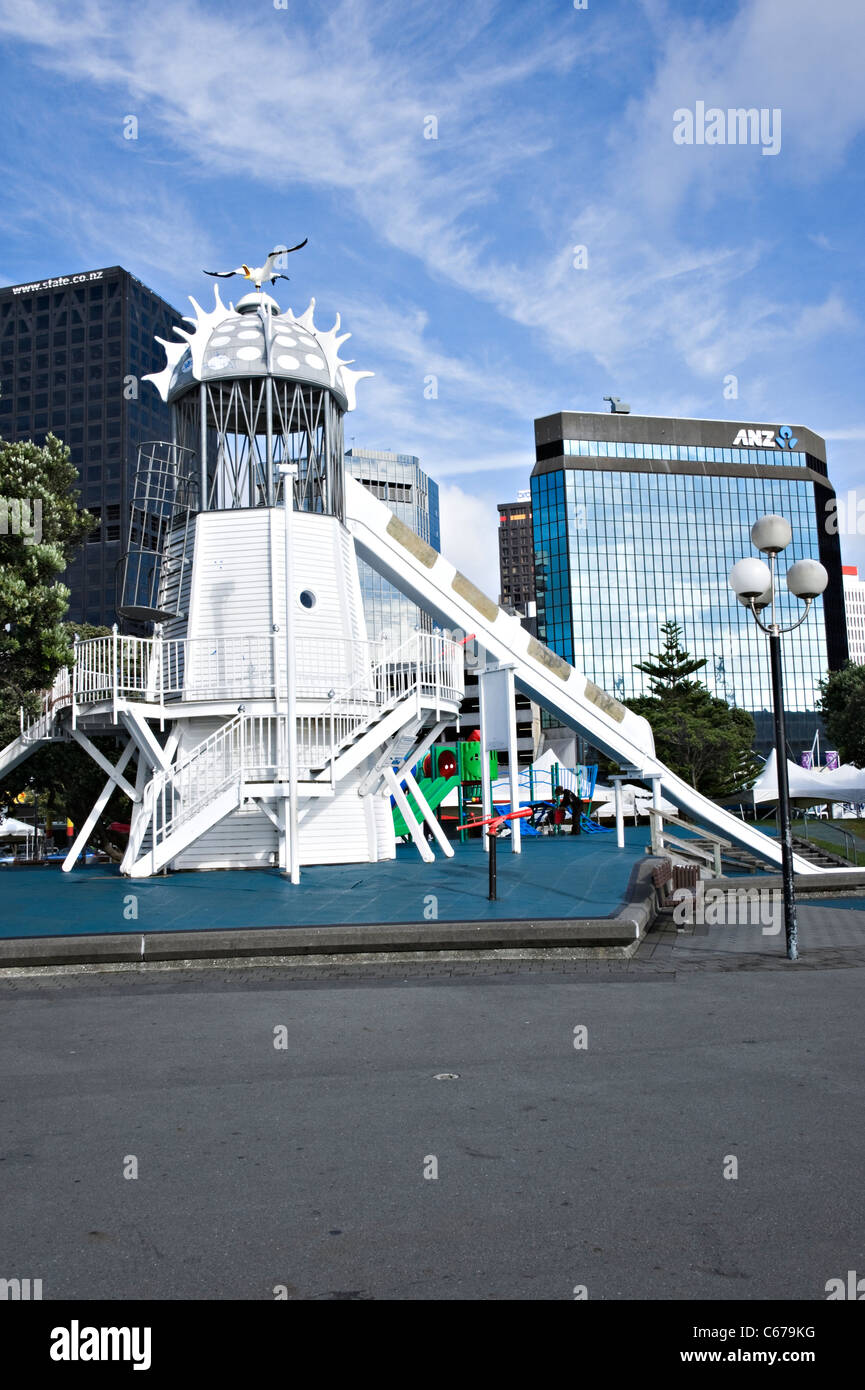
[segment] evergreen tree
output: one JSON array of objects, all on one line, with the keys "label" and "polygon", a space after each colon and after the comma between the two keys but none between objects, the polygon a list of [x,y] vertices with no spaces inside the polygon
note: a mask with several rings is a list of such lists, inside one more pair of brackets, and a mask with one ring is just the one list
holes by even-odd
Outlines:
[{"label": "evergreen tree", "polygon": [[[30,442],[0,442],[0,500],[4,524],[0,529],[0,748],[12,741],[19,733],[19,706],[32,718],[38,711],[41,692],[50,687],[58,668],[73,661],[73,640],[106,634],[109,629],[65,622],[70,591],[58,578],[95,523],[93,517],[78,507],[77,474],[66,447],[52,435],[42,447]],[[78,745],[52,744],[12,770],[0,784],[0,804],[11,804],[21,792],[36,800],[46,819],[69,815],[77,825],[83,820],[104,785],[105,775]],[[116,793],[93,837],[97,842],[103,840],[105,824],[129,805]],[[107,756],[116,758],[114,739],[97,741]]]},{"label": "evergreen tree", "polygon": [[689,687],[693,685],[687,678],[707,665],[707,659],[694,659],[681,645],[682,631],[680,625],[670,618],[662,626],[661,633],[664,638],[664,645],[661,653],[649,654],[649,660],[637,664],[636,669],[650,676],[649,687],[652,695],[658,696],[669,690]]},{"label": "evergreen tree", "polygon": [[0,503],[4,510],[5,527],[0,528],[0,747],[18,734],[18,706],[34,707],[34,693],[49,687],[58,669],[72,660],[72,630],[64,621],[70,592],[57,578],[94,525],[94,518],[78,508],[77,475],[66,447],[51,434],[43,447],[29,442],[0,442]]},{"label": "evergreen tree", "polygon": [[852,763],[861,768],[865,766],[865,665],[858,665],[848,661],[840,671],[831,672],[821,684],[821,700],[817,708],[824,717],[827,734],[836,745],[842,761]]},{"label": "evergreen tree", "polygon": [[705,659],[695,659],[681,645],[681,627],[671,619],[662,626],[664,649],[635,667],[650,676],[651,694],[626,701],[628,707],[648,720],[652,727],[657,756],[704,795],[715,798],[733,794],[750,786],[761,768],[753,752],[755,733],[754,721],[747,711],[729,706],[691,676],[707,664]]}]

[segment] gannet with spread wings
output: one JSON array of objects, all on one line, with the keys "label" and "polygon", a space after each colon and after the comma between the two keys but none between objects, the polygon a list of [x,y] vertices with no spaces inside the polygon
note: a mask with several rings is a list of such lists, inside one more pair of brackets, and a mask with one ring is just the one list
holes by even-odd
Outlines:
[{"label": "gannet with spread wings", "polygon": [[279,257],[301,249],[307,244],[309,238],[305,238],[302,242],[290,248],[277,249],[269,253],[264,264],[259,267],[253,267],[243,264],[236,269],[222,272],[218,271],[204,271],[205,274],[221,278],[227,278],[237,275],[241,275],[253,281],[256,290],[260,292],[262,283],[268,281],[272,284],[281,278],[288,280],[290,277],[275,271],[274,267]]}]

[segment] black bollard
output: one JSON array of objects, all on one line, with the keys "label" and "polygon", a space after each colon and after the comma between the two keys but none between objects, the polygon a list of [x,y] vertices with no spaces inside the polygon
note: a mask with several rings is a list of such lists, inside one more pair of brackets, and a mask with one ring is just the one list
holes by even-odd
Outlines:
[{"label": "black bollard", "polygon": [[497,841],[497,836],[495,832],[488,831],[489,847],[489,901],[497,901],[497,870],[496,863]]}]

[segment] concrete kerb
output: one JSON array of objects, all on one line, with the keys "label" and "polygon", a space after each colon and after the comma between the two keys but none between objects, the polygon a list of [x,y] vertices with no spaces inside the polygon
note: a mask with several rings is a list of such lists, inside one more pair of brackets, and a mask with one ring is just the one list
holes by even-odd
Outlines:
[{"label": "concrete kerb", "polygon": [[470,952],[525,948],[594,948],[607,957],[630,958],[655,918],[659,907],[650,872],[657,861],[647,857],[633,866],[623,904],[615,915],[593,918],[405,923],[351,926],[232,928],[209,931],[147,932],[1,939],[0,944],[0,970],[20,967],[245,958],[388,954],[395,952],[465,951]]},{"label": "concrete kerb", "polygon": [[[797,899],[806,900],[813,897],[836,896],[850,896],[852,889],[862,889],[865,897],[865,869],[850,868],[850,870],[834,870],[830,872],[795,876],[795,890]],[[759,874],[716,878],[704,880],[704,890],[708,896],[710,892],[747,891],[755,889],[772,890],[783,890],[783,877],[779,874],[757,873]]]}]

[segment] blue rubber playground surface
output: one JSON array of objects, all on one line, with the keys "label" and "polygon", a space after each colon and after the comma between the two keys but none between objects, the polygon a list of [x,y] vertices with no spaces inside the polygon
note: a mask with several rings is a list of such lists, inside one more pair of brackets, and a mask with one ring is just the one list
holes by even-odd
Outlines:
[{"label": "blue rubber playground surface", "polygon": [[643,827],[626,827],[624,849],[618,850],[614,834],[547,837],[524,840],[522,855],[512,855],[507,839],[498,846],[498,902],[488,902],[488,860],[479,841],[455,845],[455,858],[448,860],[438,852],[434,864],[424,865],[413,846],[398,846],[396,860],[373,865],[317,866],[302,869],[300,885],[292,886],[274,869],[180,873],[135,880],[121,876],[114,866],[79,867],[67,875],[54,868],[0,868],[0,935],[5,938],[275,927],[289,928],[438,921],[508,921],[615,916],[624,901],[632,869],[645,855],[649,832]]}]

